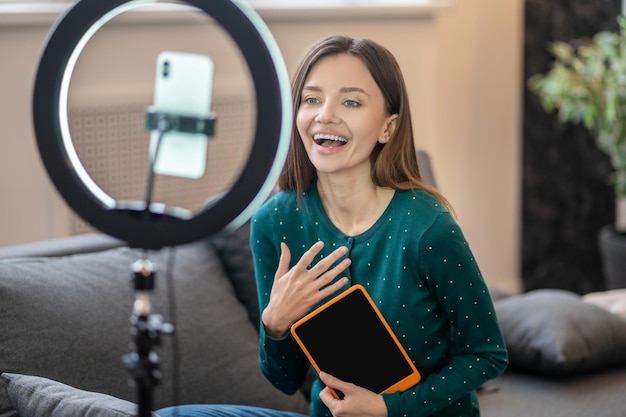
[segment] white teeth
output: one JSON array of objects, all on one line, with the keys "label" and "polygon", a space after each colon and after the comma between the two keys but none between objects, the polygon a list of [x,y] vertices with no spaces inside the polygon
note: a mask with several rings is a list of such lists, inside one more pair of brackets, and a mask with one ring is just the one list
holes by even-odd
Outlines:
[{"label": "white teeth", "polygon": [[335,135],[325,134],[317,134],[313,136],[314,140],[329,140],[342,142],[347,143],[347,139]]}]

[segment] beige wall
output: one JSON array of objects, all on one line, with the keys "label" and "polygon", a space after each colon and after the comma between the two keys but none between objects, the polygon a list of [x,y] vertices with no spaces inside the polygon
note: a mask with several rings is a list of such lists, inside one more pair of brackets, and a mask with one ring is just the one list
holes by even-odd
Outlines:
[{"label": "beige wall", "polygon": [[436,32],[437,46],[437,64],[436,135],[428,138],[425,146],[432,151],[442,190],[449,198],[456,208],[459,219],[487,279],[503,283],[508,288],[519,289],[520,259],[521,174],[521,92],[522,84],[523,0],[461,0],[455,8],[441,15],[437,22]]},{"label": "beige wall", "polygon": [[[291,73],[305,47],[320,37],[330,33],[371,37],[392,50],[404,71],[411,98],[418,145],[431,153],[439,186],[455,207],[461,224],[488,281],[513,289],[519,288],[520,126],[520,85],[522,37],[522,0],[459,0],[454,7],[429,15],[377,16],[358,19],[353,16],[321,16],[294,19],[288,15],[261,13],[279,44]],[[8,23],[0,17],[0,56],[4,56],[0,81],[0,194],[1,198],[0,245],[24,243],[67,234],[67,209],[48,180],[38,156],[31,125],[30,106],[32,84],[39,51],[51,22],[26,26]],[[155,54],[166,45],[174,48],[199,38],[193,25],[160,24],[120,25],[86,51],[77,78],[79,87],[73,97],[77,103],[116,100],[126,91],[133,101],[150,99],[152,86],[150,77]],[[234,57],[233,69],[223,73],[218,84],[236,89],[239,65]],[[192,49],[210,52],[215,59],[221,52],[196,40]],[[117,58],[116,71],[106,64]]]},{"label": "beige wall", "polygon": [[38,155],[31,120],[31,102],[32,86],[38,54],[46,34],[47,28],[39,26],[33,27],[14,27],[0,25],[0,54],[3,58],[0,68],[0,234],[0,245],[28,242],[61,234],[63,227],[62,222],[65,217],[55,191],[48,180]]}]

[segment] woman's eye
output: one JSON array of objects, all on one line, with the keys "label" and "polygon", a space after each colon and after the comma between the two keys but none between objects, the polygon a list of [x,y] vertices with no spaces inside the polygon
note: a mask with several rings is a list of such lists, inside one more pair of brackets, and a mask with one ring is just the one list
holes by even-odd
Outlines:
[{"label": "woman's eye", "polygon": [[320,101],[316,98],[313,97],[303,98],[303,103],[310,104],[318,104],[319,102]]},{"label": "woman's eye", "polygon": [[348,107],[358,107],[360,105],[357,101],[351,100],[347,100],[343,103]]}]

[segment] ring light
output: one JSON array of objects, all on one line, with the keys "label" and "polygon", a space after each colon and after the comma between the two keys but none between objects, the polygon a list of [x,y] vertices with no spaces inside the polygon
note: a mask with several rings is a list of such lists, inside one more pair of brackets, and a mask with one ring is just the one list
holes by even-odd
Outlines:
[{"label": "ring light", "polygon": [[251,7],[234,0],[184,0],[188,5],[196,7],[216,20],[231,36],[243,54],[253,79],[256,97],[256,132],[246,165],[230,189],[194,216],[186,210],[154,203],[147,207],[143,201],[116,201],[95,183],[83,166],[74,147],[69,127],[67,106],[70,80],[77,60],[88,41],[103,25],[119,14],[141,6],[159,3],[155,0],[80,0],[70,6],[52,28],[44,45],[35,79],[33,107],[34,127],[39,151],[45,167],[54,185],[72,209],[81,217],[100,231],[127,242],[132,248],[157,249],[191,242],[213,234],[225,228],[235,228],[245,222],[262,203],[272,190],[285,160],[292,127],[292,109],[290,87],[287,71],[280,51],[268,28]]}]

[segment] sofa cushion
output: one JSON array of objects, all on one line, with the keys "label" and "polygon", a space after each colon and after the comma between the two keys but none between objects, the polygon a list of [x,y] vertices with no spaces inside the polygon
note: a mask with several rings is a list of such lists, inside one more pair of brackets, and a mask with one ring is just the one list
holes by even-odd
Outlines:
[{"label": "sofa cushion", "polygon": [[[52,258],[25,259],[0,261],[0,373],[5,372],[45,377],[82,390],[95,391],[130,401],[136,398],[135,390],[129,386],[130,375],[122,363],[122,356],[130,351],[129,319],[134,298],[130,277],[130,266],[142,255],[139,251],[126,248],[117,248],[98,253]],[[176,335],[180,349],[179,403],[227,403],[246,404],[298,411],[306,414],[309,408],[303,395],[287,396],[276,390],[261,374],[258,364],[258,332],[248,319],[247,310],[240,304],[219,260],[207,242],[203,240],[176,248],[150,253],[150,258],[158,268],[156,286],[152,299],[154,312],[166,315],[168,310],[168,292],[165,285],[173,267],[177,312]],[[162,382],[155,389],[155,409],[175,404],[176,397],[171,390],[174,383],[172,344],[175,340],[170,336],[163,336],[162,346],[154,348],[161,360]],[[0,378],[0,417],[16,416],[7,395],[6,382]]]},{"label": "sofa cushion", "polygon": [[497,315],[508,350],[511,365],[534,373],[552,375],[567,375],[580,374],[613,366],[626,366],[626,320],[594,305],[584,302],[579,295],[563,290],[542,289],[505,298],[494,302]]},{"label": "sofa cushion", "polygon": [[[129,417],[137,415],[138,408],[136,404],[104,394],[81,390],[45,378],[5,373],[1,376],[8,381],[8,394],[12,403],[21,417],[40,417],[44,416],[55,417],[75,416],[88,417]],[[158,417],[155,413],[151,413],[153,417]]]},{"label": "sofa cushion", "polygon": [[224,230],[208,238],[209,242],[215,250],[232,284],[236,294],[239,300],[246,308],[251,321],[256,329],[260,324],[260,317],[259,304],[256,286],[254,266],[252,254],[249,241],[250,237],[250,222],[248,221],[238,228],[234,230]]},{"label": "sofa cushion", "polygon": [[626,318],[626,287],[621,289],[615,289],[589,293],[584,295],[582,299],[586,302],[593,304],[606,310],[614,314],[616,314]]}]

